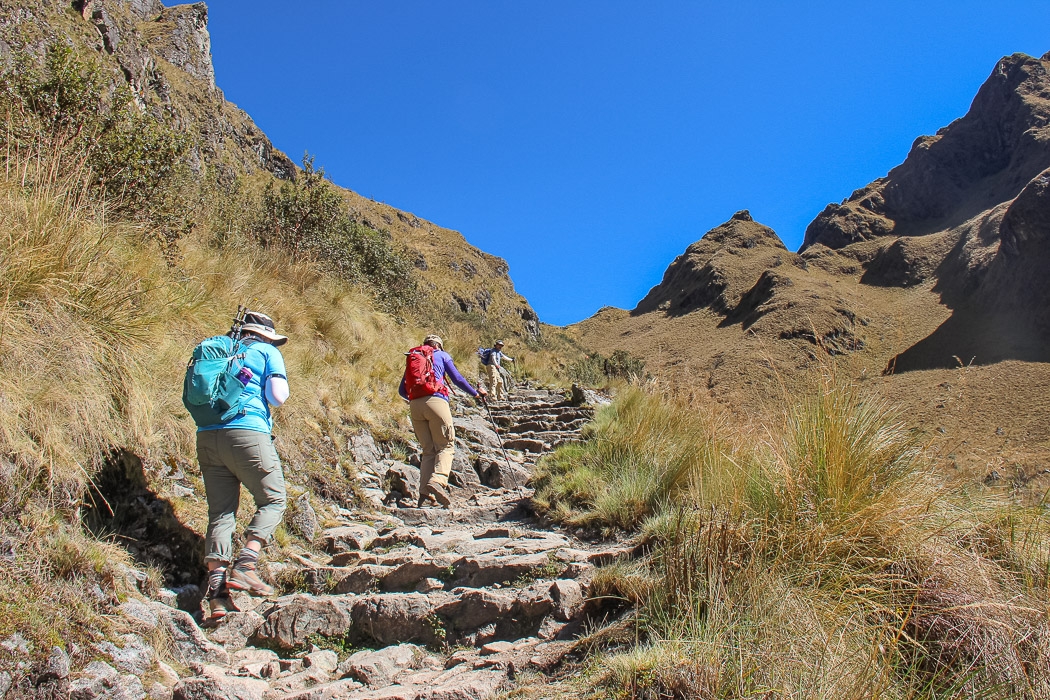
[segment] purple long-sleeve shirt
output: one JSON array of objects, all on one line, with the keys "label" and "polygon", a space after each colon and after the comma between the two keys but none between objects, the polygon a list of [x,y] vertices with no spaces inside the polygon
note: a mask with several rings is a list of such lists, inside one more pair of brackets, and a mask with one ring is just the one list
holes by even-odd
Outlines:
[{"label": "purple long-sleeve shirt", "polygon": [[[473,397],[478,395],[477,391],[460,373],[456,367],[452,358],[447,352],[435,349],[432,356],[435,376],[440,383],[447,386],[445,379],[446,373],[452,382]],[[398,392],[401,397],[407,400],[408,398],[403,377],[399,387]],[[447,393],[439,393],[435,395],[448,400]]]}]

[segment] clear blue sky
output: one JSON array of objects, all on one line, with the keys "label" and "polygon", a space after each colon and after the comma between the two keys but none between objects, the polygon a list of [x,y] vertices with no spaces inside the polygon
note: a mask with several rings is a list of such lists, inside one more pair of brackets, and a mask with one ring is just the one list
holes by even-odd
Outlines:
[{"label": "clear blue sky", "polygon": [[904,160],[913,140],[961,117],[1000,56],[1020,51],[1038,56],[1050,50],[1050,3],[1031,1],[737,2],[588,0],[466,0],[459,2],[323,0],[233,2],[212,0],[209,26],[218,85],[295,161],[309,150],[336,183],[462,233],[470,243],[508,260],[515,285],[547,323],[566,324],[587,317],[606,304],[632,309],[686,246],[742,208],[776,230],[791,250],[799,247],[806,226],[828,202],[840,200]]}]

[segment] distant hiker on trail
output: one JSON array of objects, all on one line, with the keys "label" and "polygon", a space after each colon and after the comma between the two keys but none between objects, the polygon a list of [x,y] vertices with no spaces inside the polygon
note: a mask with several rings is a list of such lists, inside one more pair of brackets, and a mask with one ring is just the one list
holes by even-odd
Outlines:
[{"label": "distant hiker on trail", "polygon": [[454,426],[449,403],[449,390],[445,382],[446,375],[458,386],[473,397],[479,397],[483,400],[487,393],[484,389],[475,389],[458,371],[451,356],[443,350],[442,339],[435,335],[428,335],[421,346],[411,349],[407,354],[406,371],[398,390],[401,397],[409,401],[411,420],[415,434],[422,450],[418,507],[422,507],[429,497],[447,508],[451,503],[448,482],[454,456]]},{"label": "distant hiker on trail", "polygon": [[505,343],[501,340],[497,340],[491,349],[480,349],[478,354],[481,358],[482,363],[487,369],[487,381],[489,392],[493,393],[493,399],[497,401],[502,400],[505,394],[503,379],[501,375],[501,364],[503,360],[513,363],[515,359],[506,355],[502,351]]},{"label": "distant hiker on trail", "polygon": [[[252,595],[271,596],[275,590],[261,579],[257,572],[258,553],[270,540],[286,509],[286,491],[282,467],[273,443],[271,408],[283,405],[289,396],[285,362],[278,347],[288,340],[275,332],[274,322],[266,314],[242,310],[228,335],[211,337],[198,345],[187,371],[184,401],[197,423],[197,454],[205,487],[208,508],[207,549],[209,621],[218,620],[234,609],[229,600],[229,589],[246,591]],[[258,507],[245,533],[245,545],[234,560],[232,542],[242,484],[251,494]]]}]

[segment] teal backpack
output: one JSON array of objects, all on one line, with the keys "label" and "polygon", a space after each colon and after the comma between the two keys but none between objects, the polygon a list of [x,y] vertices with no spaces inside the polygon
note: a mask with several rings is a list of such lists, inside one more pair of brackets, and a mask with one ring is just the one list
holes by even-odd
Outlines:
[{"label": "teal backpack", "polygon": [[251,370],[244,365],[245,352],[254,339],[234,340],[225,334],[208,338],[196,346],[187,367],[184,381],[183,402],[198,427],[207,427],[228,422],[243,413],[242,395],[245,387],[252,376]]}]

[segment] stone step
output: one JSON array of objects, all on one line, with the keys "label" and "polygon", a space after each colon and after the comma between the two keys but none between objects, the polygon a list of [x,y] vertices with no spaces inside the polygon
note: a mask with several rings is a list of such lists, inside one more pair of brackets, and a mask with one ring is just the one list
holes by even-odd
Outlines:
[{"label": "stone step", "polygon": [[530,421],[518,423],[506,428],[508,434],[520,434],[534,432],[554,432],[578,434],[582,427],[590,421],[586,419],[581,419],[573,422],[563,423],[559,423],[555,421]]},{"label": "stone step", "polygon": [[496,641],[511,641],[529,637],[552,638],[583,612],[584,589],[579,582],[570,579],[536,581],[520,587],[493,589],[461,587],[432,593],[372,593],[360,595],[316,595],[299,593],[279,598],[261,607],[259,613],[235,613],[220,622],[214,634],[242,619],[242,615],[252,614],[256,629],[241,631],[253,644],[291,653],[318,638],[335,638],[348,643],[383,647],[406,642],[434,647],[462,644],[474,647]]}]

